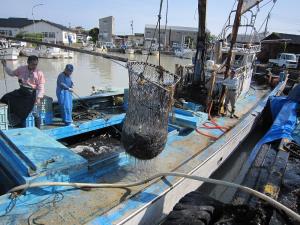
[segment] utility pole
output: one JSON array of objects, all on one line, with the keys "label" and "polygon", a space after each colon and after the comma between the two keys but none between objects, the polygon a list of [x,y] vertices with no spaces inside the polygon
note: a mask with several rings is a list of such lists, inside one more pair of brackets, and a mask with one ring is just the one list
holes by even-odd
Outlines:
[{"label": "utility pole", "polygon": [[230,49],[229,49],[227,58],[225,66],[226,68],[224,76],[224,78],[227,78],[229,76],[229,72],[231,64],[232,58],[232,52],[233,48],[236,43],[237,36],[238,34],[238,30],[240,25],[241,17],[242,8],[244,0],[239,0],[238,3],[235,18],[232,30],[231,39]]},{"label": "utility pole", "polygon": [[194,78],[195,82],[200,82],[200,85],[204,86],[205,84],[205,78],[204,65],[206,58],[206,10],[207,0],[198,0],[198,28],[197,42],[196,49],[195,61],[194,74]]},{"label": "utility pole", "polygon": [[130,21],[131,30],[132,36],[133,34],[133,20]]},{"label": "utility pole", "polygon": [[32,13],[33,21],[34,35],[36,31],[35,26],[35,21],[34,12],[34,8],[36,8],[36,7],[44,5],[45,4],[37,4],[33,6],[32,9]]}]

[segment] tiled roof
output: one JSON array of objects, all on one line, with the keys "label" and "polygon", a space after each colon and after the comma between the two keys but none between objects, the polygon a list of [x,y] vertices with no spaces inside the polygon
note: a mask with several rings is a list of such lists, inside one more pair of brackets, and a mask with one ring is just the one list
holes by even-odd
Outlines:
[{"label": "tiled roof", "polygon": [[17,18],[11,17],[9,18],[0,18],[0,27],[18,28],[21,28],[25,26],[33,24],[33,20],[30,20],[26,18]]},{"label": "tiled roof", "polygon": [[288,43],[296,44],[300,44],[300,35],[291,34],[281,33],[273,32],[273,33],[266,37],[264,40],[274,40],[278,39],[287,40]]},{"label": "tiled roof", "polygon": [[0,27],[15,28],[22,28],[26,26],[32,25],[34,21],[36,23],[40,22],[44,22],[49,24],[62,30],[74,32],[73,30],[69,28],[62,25],[45,20],[30,20],[26,18],[17,18],[12,17],[8,18],[0,18]]}]

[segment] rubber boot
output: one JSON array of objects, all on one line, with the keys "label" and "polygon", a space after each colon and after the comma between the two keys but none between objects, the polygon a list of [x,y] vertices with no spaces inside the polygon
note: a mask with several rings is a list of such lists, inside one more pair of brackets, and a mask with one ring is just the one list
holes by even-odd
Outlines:
[{"label": "rubber boot", "polygon": [[233,118],[234,117],[235,109],[232,109],[230,116],[230,118]]}]

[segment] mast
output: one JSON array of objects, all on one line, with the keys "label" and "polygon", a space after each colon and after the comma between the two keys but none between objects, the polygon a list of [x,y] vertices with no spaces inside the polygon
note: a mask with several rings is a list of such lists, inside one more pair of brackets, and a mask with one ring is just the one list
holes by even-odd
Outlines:
[{"label": "mast", "polygon": [[232,30],[231,39],[230,50],[229,48],[227,59],[225,65],[226,69],[224,74],[224,78],[226,78],[228,77],[231,64],[232,58],[232,51],[234,46],[236,42],[238,31],[240,24],[242,12],[242,9],[244,0],[239,0],[237,8],[234,22]]},{"label": "mast", "polygon": [[198,0],[198,28],[197,42],[195,60],[194,75],[194,79],[197,83],[199,81],[201,86],[205,86],[205,81],[204,64],[206,57],[206,48],[205,50],[206,44],[206,10],[207,0]]}]

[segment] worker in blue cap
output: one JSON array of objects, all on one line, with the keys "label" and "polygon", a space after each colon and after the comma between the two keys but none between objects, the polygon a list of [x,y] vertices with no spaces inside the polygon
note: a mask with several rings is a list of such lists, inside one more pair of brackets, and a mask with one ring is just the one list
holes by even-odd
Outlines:
[{"label": "worker in blue cap", "polygon": [[73,87],[74,85],[72,81],[71,76],[72,73],[74,68],[72,64],[67,64],[63,72],[58,75],[57,81],[56,94],[60,108],[60,111],[62,119],[66,126],[73,125],[72,114],[72,105],[73,107],[72,101],[72,97]]}]

